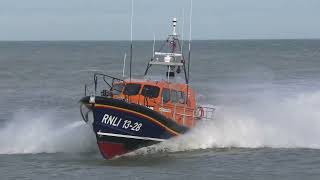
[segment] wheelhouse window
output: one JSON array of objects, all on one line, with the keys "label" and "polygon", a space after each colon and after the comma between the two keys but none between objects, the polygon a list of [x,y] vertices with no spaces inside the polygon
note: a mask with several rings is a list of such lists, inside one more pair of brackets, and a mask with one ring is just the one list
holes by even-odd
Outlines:
[{"label": "wheelhouse window", "polygon": [[129,83],[130,84],[126,84],[124,90],[124,92],[122,92],[126,95],[130,95],[128,96],[135,95],[139,94],[139,93],[141,86],[141,84]]},{"label": "wheelhouse window", "polygon": [[175,90],[171,90],[171,100],[173,103],[177,103],[178,101],[178,92]]},{"label": "wheelhouse window", "polygon": [[178,94],[178,99],[179,103],[184,104],[185,102],[185,93],[181,91],[179,91]]},{"label": "wheelhouse window", "polygon": [[111,89],[113,95],[118,95],[123,91],[124,85],[123,83],[117,83],[119,84],[114,84]]},{"label": "wheelhouse window", "polygon": [[153,98],[157,98],[159,96],[160,88],[156,86],[148,85],[144,85],[143,89],[142,90],[141,95],[145,96],[146,97]]},{"label": "wheelhouse window", "polygon": [[166,103],[170,101],[170,90],[166,88],[165,87],[162,91],[162,97],[163,103]]}]

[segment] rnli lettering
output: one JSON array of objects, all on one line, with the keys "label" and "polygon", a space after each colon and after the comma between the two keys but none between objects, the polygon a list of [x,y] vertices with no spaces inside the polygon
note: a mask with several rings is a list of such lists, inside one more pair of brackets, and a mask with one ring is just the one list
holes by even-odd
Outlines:
[{"label": "rnli lettering", "polygon": [[142,123],[134,122],[135,123],[131,122],[133,121],[127,120],[122,121],[122,119],[116,116],[108,115],[110,114],[105,114],[102,119],[101,123],[108,125],[115,126],[113,127],[118,127],[127,130],[136,131],[136,132],[140,131],[142,127]]},{"label": "rnli lettering", "polygon": [[115,116],[112,116],[108,114],[105,114],[102,119],[102,123],[110,125],[117,127],[118,127],[122,120],[122,119]]}]

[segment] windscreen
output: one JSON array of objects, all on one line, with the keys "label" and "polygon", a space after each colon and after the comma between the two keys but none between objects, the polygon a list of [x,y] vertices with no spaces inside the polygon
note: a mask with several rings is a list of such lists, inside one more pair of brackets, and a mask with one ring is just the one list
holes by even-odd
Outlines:
[{"label": "windscreen", "polygon": [[143,89],[142,90],[141,95],[145,96],[146,97],[153,98],[157,98],[159,96],[160,88],[156,86],[148,85],[144,85]]},{"label": "windscreen", "polygon": [[118,83],[120,84],[114,84],[111,90],[114,95],[119,95],[122,91],[124,87],[124,84],[122,83]]},{"label": "windscreen", "polygon": [[136,95],[139,94],[140,88],[141,88],[141,84],[129,83],[130,84],[126,84],[124,90],[124,94],[126,95],[130,95],[128,96],[132,95]]}]

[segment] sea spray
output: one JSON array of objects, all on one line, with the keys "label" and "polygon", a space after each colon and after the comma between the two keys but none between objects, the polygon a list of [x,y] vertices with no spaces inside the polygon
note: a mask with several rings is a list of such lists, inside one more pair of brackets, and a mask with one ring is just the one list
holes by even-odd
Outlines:
[{"label": "sea spray", "polygon": [[187,151],[200,149],[238,147],[241,148],[261,148],[265,147],[274,148],[309,148],[320,149],[320,143],[319,139],[320,135],[320,92],[304,93],[289,97],[281,98],[274,96],[263,97],[257,98],[255,102],[244,106],[239,105],[229,106],[220,106],[217,110],[213,121],[205,121],[199,124],[184,135],[171,139],[162,143],[140,149],[128,155],[139,155],[162,152],[170,152]]},{"label": "sea spray", "polygon": [[74,121],[70,121],[62,122],[57,120],[58,117],[57,112],[49,111],[40,111],[22,110],[14,114],[14,116],[5,126],[0,129],[0,154],[11,154],[34,153],[45,153],[68,152],[83,152],[94,151],[96,147],[93,133],[90,127],[80,120],[80,118]]},{"label": "sea spray", "polygon": [[[259,148],[263,147],[278,148],[320,148],[320,142],[317,137],[320,137],[320,92],[303,93],[293,96],[282,98],[272,95],[257,97],[254,102],[244,105],[239,104],[220,106],[218,107],[213,121],[205,121],[200,123],[186,134],[156,145],[140,149],[130,155],[155,153],[160,152],[168,152],[187,151],[200,149],[233,147],[250,148]],[[69,117],[68,121],[56,120],[62,116],[57,116],[58,112],[25,110],[14,113],[13,117],[4,127],[0,128],[0,154],[33,153],[78,152],[96,151],[95,138],[91,128],[80,120],[80,116],[75,114],[71,119],[76,119],[72,122]]]}]

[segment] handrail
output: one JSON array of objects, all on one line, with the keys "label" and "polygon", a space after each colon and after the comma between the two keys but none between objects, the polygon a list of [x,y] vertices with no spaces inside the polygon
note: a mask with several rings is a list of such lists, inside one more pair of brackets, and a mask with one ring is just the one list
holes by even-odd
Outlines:
[{"label": "handrail", "polygon": [[101,73],[94,73],[94,76],[98,76],[99,75],[107,77],[120,81],[124,81],[125,80],[121,79],[105,74]]},{"label": "handrail", "polygon": [[[166,108],[173,109],[172,115],[173,121],[176,121],[176,115],[178,115],[182,116],[183,121],[183,125],[187,124],[186,123],[186,118],[190,118],[191,117],[195,118],[195,111],[196,109],[190,107],[184,106],[187,104],[183,104],[175,103],[172,105],[166,104],[162,104],[162,105],[158,103],[154,102],[155,106],[158,106],[160,108]],[[183,113],[179,113],[177,110],[177,108],[183,108]],[[161,114],[164,112],[160,111]],[[186,113],[188,112],[193,112],[191,113]]]},{"label": "handrail", "polygon": [[[115,80],[124,82],[124,80],[105,74],[101,73],[94,73],[94,77],[95,89],[95,94],[97,94],[97,91],[96,93],[98,86],[98,77],[101,76],[102,76],[103,80],[109,87],[111,89],[113,84]],[[107,82],[109,81],[106,80],[106,77],[112,79],[112,83],[111,84]]]},{"label": "handrail", "polygon": [[203,112],[203,116],[201,117],[202,116],[197,117],[200,118],[202,120],[213,120],[214,116],[214,113],[216,109],[212,107],[205,106],[201,106],[197,108],[201,108]]},{"label": "handrail", "polygon": [[[97,93],[98,85],[98,83],[99,85],[98,80],[100,76],[106,85],[107,84],[110,89],[113,87],[113,84],[115,81],[122,82],[120,81],[124,82],[124,80],[105,74],[101,73],[94,73],[93,79],[93,83],[87,84],[85,84],[85,96],[87,96],[87,94],[89,86],[90,85],[94,84],[94,95],[98,94]],[[111,79],[111,84],[110,81],[108,82],[107,78]]]}]

